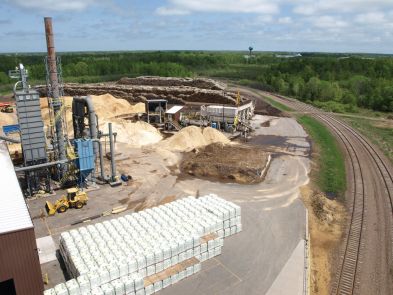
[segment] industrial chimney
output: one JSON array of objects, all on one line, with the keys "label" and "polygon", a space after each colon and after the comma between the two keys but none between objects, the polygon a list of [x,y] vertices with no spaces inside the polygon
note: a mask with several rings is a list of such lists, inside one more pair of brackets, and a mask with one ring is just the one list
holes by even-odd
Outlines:
[{"label": "industrial chimney", "polygon": [[54,122],[56,137],[54,141],[57,147],[58,155],[58,160],[66,160],[65,143],[63,131],[62,116],[62,102],[60,99],[60,91],[58,75],[56,55],[54,43],[54,37],[51,17],[45,17],[44,19],[46,36],[47,48],[47,57],[49,77],[49,81],[50,85],[47,85],[50,90],[49,92],[52,99],[52,103],[54,118]]}]

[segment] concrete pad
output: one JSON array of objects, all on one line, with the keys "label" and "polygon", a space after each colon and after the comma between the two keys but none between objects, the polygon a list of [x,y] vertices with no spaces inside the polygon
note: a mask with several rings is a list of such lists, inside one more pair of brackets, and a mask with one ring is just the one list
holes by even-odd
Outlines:
[{"label": "concrete pad", "polygon": [[47,236],[40,238],[36,239],[36,241],[38,249],[40,264],[43,264],[57,259],[56,256],[56,247],[53,239],[52,236]]},{"label": "concrete pad", "polygon": [[266,294],[267,295],[284,295],[289,294],[298,295],[302,295],[304,291],[303,276],[299,274],[304,274],[304,253],[305,241],[301,240],[298,245],[295,249],[285,265],[279,274]]},{"label": "concrete pad", "polygon": [[[253,124],[258,127],[264,119],[272,119],[270,127],[259,127],[255,132],[255,136],[260,136],[267,140],[268,144],[281,148],[280,152],[273,151],[271,163],[264,181],[258,184],[244,185],[233,183],[223,183],[190,177],[178,176],[177,164],[182,155],[157,147],[147,147],[140,149],[117,145],[122,154],[129,158],[118,162],[118,170],[133,177],[133,181],[126,185],[114,188],[104,184],[100,190],[89,192],[89,204],[80,210],[73,209],[53,217],[42,218],[40,213],[47,199],[53,202],[63,193],[58,191],[57,196],[29,201],[29,206],[36,228],[36,236],[41,237],[51,235],[57,245],[60,232],[87,225],[83,224],[71,225],[75,221],[98,214],[114,207],[128,205],[130,210],[114,216],[107,216],[93,220],[91,224],[131,213],[135,209],[158,205],[165,198],[180,198],[192,195],[202,195],[214,193],[241,206],[242,214],[243,231],[225,239],[221,255],[203,263],[199,273],[161,291],[161,295],[206,294],[216,294],[235,295],[240,294],[255,295],[266,294],[280,274],[305,234],[306,220],[306,211],[302,202],[299,198],[299,187],[308,183],[308,174],[310,169],[309,146],[306,135],[296,121],[278,118],[256,118]],[[42,265],[42,271],[49,274],[50,281],[46,288],[51,287],[67,279],[61,261],[52,261]],[[293,273],[302,281],[304,272]],[[269,143],[271,138],[278,142]],[[260,145],[270,151],[266,145]]]}]

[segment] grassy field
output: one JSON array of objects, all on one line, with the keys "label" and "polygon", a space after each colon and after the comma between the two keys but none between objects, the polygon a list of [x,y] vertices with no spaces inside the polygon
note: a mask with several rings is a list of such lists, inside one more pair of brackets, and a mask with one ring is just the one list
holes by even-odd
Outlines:
[{"label": "grassy field", "polygon": [[393,164],[393,120],[375,120],[363,118],[351,117],[343,117],[342,119],[351,124],[354,128],[358,130],[376,145],[378,146],[391,161]]},{"label": "grassy field", "polygon": [[328,194],[332,194],[339,197],[343,196],[346,186],[346,177],[344,161],[344,157],[335,138],[325,126],[314,118],[307,116],[299,116],[297,119],[299,123],[303,126],[311,138],[315,146],[314,151],[317,155],[318,171],[316,171],[316,183],[322,191]]}]

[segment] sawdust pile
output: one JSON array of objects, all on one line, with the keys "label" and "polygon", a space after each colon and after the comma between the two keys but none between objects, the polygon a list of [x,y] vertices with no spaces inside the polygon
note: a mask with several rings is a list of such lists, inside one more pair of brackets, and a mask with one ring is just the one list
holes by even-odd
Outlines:
[{"label": "sawdust pile", "polygon": [[95,96],[97,95],[91,95],[93,102],[94,107],[97,114],[100,118],[105,119],[113,117],[124,114],[139,113],[145,113],[145,103],[138,103],[132,106],[127,100],[119,98],[115,98],[115,97],[109,94],[104,95]]},{"label": "sawdust pile", "polygon": [[345,208],[342,204],[335,200],[329,200],[326,196],[311,189],[310,186],[302,186],[301,191],[302,199],[309,212],[309,229],[311,250],[311,267],[310,294],[319,294],[326,295],[330,294],[331,281],[334,274],[335,253],[339,253],[337,249],[342,238],[344,223],[345,225],[346,212]]},{"label": "sawdust pile", "polygon": [[177,151],[189,151],[199,147],[205,146],[214,143],[228,144],[231,141],[219,131],[210,127],[205,128],[202,132],[201,128],[194,126],[190,126],[180,130],[180,131],[171,137],[165,140],[161,144],[161,146],[170,150]]},{"label": "sawdust pile", "polygon": [[[63,104],[65,105],[66,121],[66,122],[68,126],[68,133],[72,132],[72,110],[71,112],[72,106],[72,97],[66,97],[63,97]],[[50,123],[49,110],[48,105],[48,101],[46,97],[42,97],[41,99],[40,97],[40,102],[41,112],[44,123],[47,127]]]},{"label": "sawdust pile", "polygon": [[266,173],[269,160],[269,154],[265,152],[260,148],[255,146],[242,145],[238,144],[234,145],[226,145],[219,143],[214,143],[185,154],[180,165],[181,172],[198,177],[205,177],[210,179],[214,179],[245,184],[257,183],[262,181]]},{"label": "sawdust pile", "polygon": [[[145,103],[138,103],[132,106],[126,99],[119,99],[109,94],[99,95],[100,96],[91,95],[96,114],[98,115],[99,121],[104,120],[110,119],[123,114],[140,113],[145,112]],[[69,96],[63,96],[63,103],[65,106],[66,118],[66,122],[68,126],[68,134],[72,134],[72,105],[73,97]],[[40,103],[42,115],[45,125],[49,125],[49,112],[47,98],[41,98]]]},{"label": "sawdust pile", "polygon": [[[162,136],[158,130],[154,127],[146,122],[140,121],[133,123],[129,121],[120,119],[114,119],[116,120],[111,120],[112,124],[112,130],[117,133],[116,140],[117,142],[124,143],[128,144],[132,146],[139,147],[146,145],[153,144],[159,142],[162,138]],[[100,128],[104,133],[108,133],[108,121],[101,120],[100,124]]]},{"label": "sawdust pile", "polygon": [[[10,125],[17,124],[17,119],[16,114],[14,109],[14,113],[6,113],[0,112],[0,127],[6,125]],[[2,134],[2,130],[1,128],[1,132]]]}]

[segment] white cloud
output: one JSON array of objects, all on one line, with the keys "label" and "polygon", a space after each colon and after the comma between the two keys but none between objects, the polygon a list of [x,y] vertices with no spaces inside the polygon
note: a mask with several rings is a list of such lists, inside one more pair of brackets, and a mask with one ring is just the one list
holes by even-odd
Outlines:
[{"label": "white cloud", "polygon": [[299,5],[294,8],[294,12],[298,14],[307,15],[312,15],[316,13],[316,8],[311,4],[309,5]]},{"label": "white cloud", "polygon": [[321,16],[316,18],[312,21],[315,27],[320,28],[332,29],[339,28],[347,27],[348,25],[348,23],[336,17],[330,16]]},{"label": "white cloud", "polygon": [[163,7],[159,7],[156,9],[156,13],[159,15],[185,15],[190,13],[190,11],[182,9],[174,8]]},{"label": "white cloud", "polygon": [[66,0],[68,1],[60,0],[9,0],[8,2],[15,5],[23,8],[32,9],[37,9],[45,11],[79,11],[83,10],[89,6],[98,1],[94,0]]},{"label": "white cloud", "polygon": [[292,18],[290,17],[282,17],[278,18],[278,23],[281,24],[291,24],[292,22]]},{"label": "white cloud", "polygon": [[360,14],[355,17],[355,20],[357,23],[369,25],[376,24],[380,24],[386,22],[385,15],[384,13],[380,12],[370,12],[368,13]]},{"label": "white cloud", "polygon": [[255,23],[253,23],[257,25],[259,24],[268,23],[272,23],[273,21],[273,17],[270,15],[259,15],[256,19]]},{"label": "white cloud", "polygon": [[323,14],[327,12],[345,13],[366,12],[373,11],[377,8],[393,8],[393,0],[315,0],[298,0],[290,1],[286,0],[287,2],[295,5],[293,11],[298,14],[310,15],[319,14]]},{"label": "white cloud", "polygon": [[233,13],[247,13],[270,14],[274,14],[279,12],[279,5],[267,0],[241,0],[243,1],[235,0],[169,0],[169,6],[159,7],[156,11],[156,13],[160,14],[164,11],[166,15],[172,14],[179,14],[179,11],[183,12],[183,15],[186,12],[210,12]]}]

